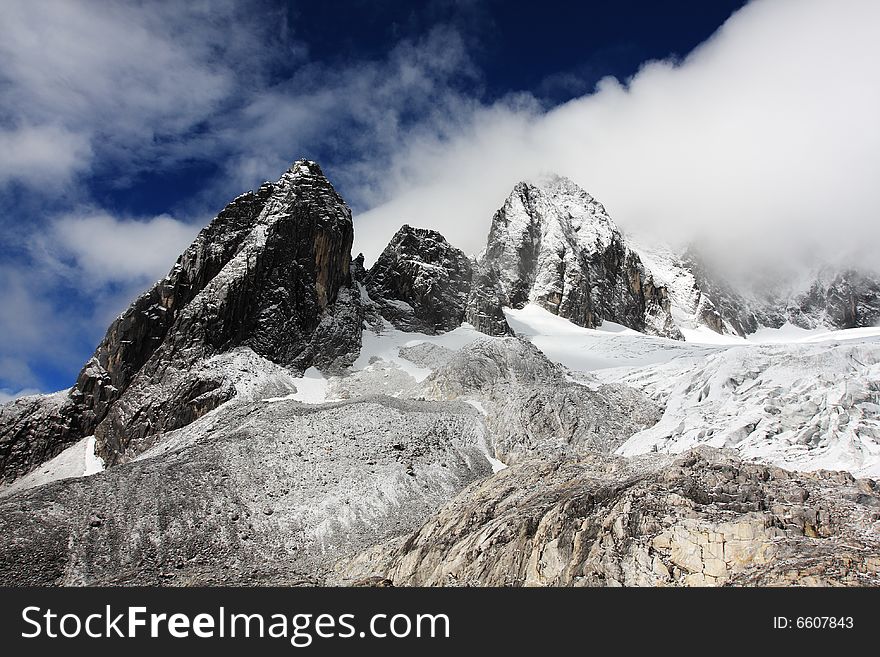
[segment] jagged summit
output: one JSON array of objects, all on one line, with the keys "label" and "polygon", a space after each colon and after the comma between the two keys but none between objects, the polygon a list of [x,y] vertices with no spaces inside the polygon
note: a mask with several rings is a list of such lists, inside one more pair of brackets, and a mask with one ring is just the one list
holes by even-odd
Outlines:
[{"label": "jagged summit", "polygon": [[405,225],[398,230],[365,277],[365,286],[371,298],[377,303],[380,314],[397,327],[406,330],[433,333],[451,330],[462,324],[473,275],[473,263],[461,250],[454,247],[437,231]]},{"label": "jagged summit", "polygon": [[360,342],[361,310],[350,272],[353,229],[350,210],[314,161],[298,160],[277,180],[236,198],[198,235],[165,277],[141,296],[114,322],[61,405],[49,408],[45,402],[18,405],[0,427],[0,440],[4,444],[0,472],[4,479],[15,478],[78,440],[95,433],[100,456],[111,463],[145,448],[156,434],[183,426],[229,399],[235,392],[225,377],[201,372],[201,364],[216,355],[246,347],[269,361],[300,371],[314,364],[330,368],[355,358]]},{"label": "jagged summit", "polygon": [[581,326],[594,328],[607,319],[638,330],[676,338],[682,337],[672,322],[665,288],[656,285],[637,255],[625,243],[621,233],[602,205],[573,182],[560,176],[544,177],[541,186],[528,182],[519,182],[493,218],[486,248],[479,260],[477,276],[483,288],[472,291],[467,321],[492,334],[507,332],[502,324],[499,309],[506,306],[520,308],[529,303],[535,303]]}]

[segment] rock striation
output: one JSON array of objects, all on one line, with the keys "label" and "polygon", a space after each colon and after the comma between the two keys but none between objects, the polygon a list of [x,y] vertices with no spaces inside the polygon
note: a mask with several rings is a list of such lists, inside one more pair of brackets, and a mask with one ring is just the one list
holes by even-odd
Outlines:
[{"label": "rock striation", "polygon": [[880,489],[875,481],[836,472],[793,473],[777,468],[743,462],[729,453],[704,447],[674,458],[633,461],[595,455],[553,460],[533,460],[508,468],[467,488],[413,533],[370,549],[336,565],[340,580],[386,579],[398,586],[579,586],[876,585],[880,582],[880,539],[875,529],[880,507]]},{"label": "rock striation", "polygon": [[377,305],[381,315],[399,329],[432,334],[456,329],[463,321],[473,276],[473,264],[464,252],[450,245],[440,233],[432,230],[416,228],[404,225],[394,236],[364,278],[364,283],[369,296]]},{"label": "rock striation", "polygon": [[601,204],[568,179],[553,175],[537,184],[520,182],[493,217],[486,248],[479,258],[466,319],[480,330],[493,335],[505,335],[510,331],[502,323],[501,307],[521,308],[528,303],[534,303],[581,326],[594,329],[606,319],[640,331],[679,339],[682,335],[672,321],[666,288],[657,284],[636,253],[626,245],[621,233]]}]

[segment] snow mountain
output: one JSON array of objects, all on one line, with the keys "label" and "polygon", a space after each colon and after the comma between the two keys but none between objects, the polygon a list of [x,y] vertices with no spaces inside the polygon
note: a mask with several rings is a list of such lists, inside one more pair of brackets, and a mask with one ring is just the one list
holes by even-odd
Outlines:
[{"label": "snow mountain", "polygon": [[316,163],[300,159],[276,181],[234,199],[197,237],[167,275],[116,319],[70,390],[18,399],[0,409],[0,585],[109,585],[288,584],[575,585],[880,584],[880,487],[871,477],[880,477],[880,330],[868,327],[878,305],[877,289],[869,276],[827,274],[798,300],[777,305],[719,282],[696,259],[627,240],[599,202],[564,177],[519,183],[494,216],[484,252],[472,259],[433,230],[403,225],[371,268],[351,255],[354,228],[350,211]]},{"label": "snow mountain", "polygon": [[600,203],[568,179],[552,175],[537,184],[520,182],[493,217],[486,248],[478,260],[479,285],[474,288],[466,319],[477,328],[491,334],[506,334],[499,312],[504,307],[520,308],[529,303],[536,304],[580,326],[594,328],[607,320],[641,331],[673,338],[682,337],[672,320],[667,289],[657,285],[637,254],[627,246],[620,231]]},{"label": "snow mountain", "polygon": [[863,270],[838,268],[826,265],[814,267],[812,271],[784,270],[762,280],[733,284],[715,269],[693,245],[680,254],[654,241],[634,243],[634,248],[657,281],[667,289],[674,323],[685,332],[705,327],[717,333],[745,337],[767,328],[777,329],[787,324],[804,329],[844,329],[876,326],[880,321],[880,276]]}]

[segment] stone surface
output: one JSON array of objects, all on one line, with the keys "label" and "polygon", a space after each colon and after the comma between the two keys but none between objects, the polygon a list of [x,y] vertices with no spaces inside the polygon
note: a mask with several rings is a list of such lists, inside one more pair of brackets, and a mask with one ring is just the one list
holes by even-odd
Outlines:
[{"label": "stone surface", "polygon": [[479,259],[475,286],[468,304],[467,322],[494,336],[509,333],[500,310],[504,307],[522,308],[526,303],[534,303],[581,326],[593,328],[608,320],[637,330],[673,338],[682,338],[672,320],[666,288],[656,284],[636,253],[627,247],[620,232],[601,204],[568,179],[553,176],[537,184],[520,182],[493,218],[486,249]]},{"label": "stone surface", "polygon": [[481,448],[482,436],[477,412],[466,405],[410,402],[379,397],[316,407],[292,401],[233,401],[216,412],[168,436],[166,441],[135,460],[86,478],[64,480],[0,498],[0,585],[90,585],[321,584],[329,567],[338,557],[416,528],[424,518],[469,483],[492,472]]},{"label": "stone surface", "polygon": [[634,433],[654,424],[660,417],[660,409],[644,395],[625,386],[601,385],[591,388],[569,381],[563,368],[551,362],[531,343],[514,337],[477,340],[454,354],[449,361],[423,381],[412,394],[420,398],[439,400],[467,399],[477,402],[484,413],[492,455],[503,463],[512,464],[534,455],[546,457],[587,452],[612,453]]},{"label": "stone surface", "polygon": [[[519,184],[494,218],[486,251],[474,262],[433,231],[403,226],[369,272],[361,256],[351,260],[352,214],[315,163],[301,160],[278,180],[237,198],[195,239],[168,275],[117,318],[70,390],[0,405],[0,585],[119,584],[585,585],[880,584],[880,496],[876,482],[837,472],[797,474],[705,447],[674,457],[656,451],[678,452],[705,441],[739,449],[752,444],[765,460],[772,445],[804,463],[876,464],[877,368],[874,344],[819,346],[708,348],[622,331],[583,331],[535,307],[540,336],[531,334],[523,313],[507,311],[512,325],[580,372],[552,363],[534,344],[512,335],[503,309],[532,303],[588,328],[610,321],[660,336],[681,338],[673,321],[693,319],[718,331],[746,332],[769,322],[862,327],[877,319],[877,285],[857,273],[823,275],[795,304],[747,300],[698,272],[681,277],[669,258],[636,255],[600,204],[566,178]],[[688,303],[669,303],[680,291]]]},{"label": "stone surface", "polygon": [[595,455],[553,460],[534,460],[510,467],[468,487],[413,534],[390,541],[336,564],[341,582],[372,576],[389,580],[395,585],[550,586],[878,585],[880,581],[880,491],[874,480],[858,480],[842,472],[794,473],[762,465],[745,463],[725,452],[703,447],[674,459],[626,460]]},{"label": "stone surface", "polygon": [[463,321],[473,275],[473,264],[461,250],[450,245],[440,233],[432,230],[416,228],[404,225],[395,235],[363,279],[370,297],[377,305],[382,316],[401,330],[425,332],[430,334],[455,329]]}]

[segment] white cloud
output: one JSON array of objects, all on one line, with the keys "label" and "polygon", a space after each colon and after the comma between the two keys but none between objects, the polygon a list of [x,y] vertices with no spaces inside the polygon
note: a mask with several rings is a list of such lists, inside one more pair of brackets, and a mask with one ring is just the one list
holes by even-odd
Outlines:
[{"label": "white cloud", "polygon": [[165,214],[145,220],[121,219],[102,212],[66,215],[54,221],[47,235],[47,240],[41,243],[45,262],[52,258],[67,265],[84,288],[91,289],[109,284],[146,285],[165,275],[178,255],[189,245],[199,228],[179,221]]},{"label": "white cloud", "polygon": [[[278,28],[259,8],[248,8],[229,0],[208,3],[171,1],[112,3],[97,0],[9,0],[3,3],[3,19],[0,23],[0,117],[9,125],[3,141],[23,146],[5,154],[0,183],[10,179],[42,186],[52,177],[65,178],[90,166],[92,151],[100,151],[104,158],[124,158],[130,170],[152,160],[188,131],[217,114],[242,91],[242,85],[260,79],[262,63],[277,51],[257,26]],[[46,155],[49,148],[57,150],[54,159]]]},{"label": "white cloud", "polygon": [[339,64],[308,63],[285,81],[254,93],[237,114],[230,115],[220,125],[219,137],[235,155],[228,160],[229,178],[223,183],[243,189],[267,179],[275,179],[291,161],[301,156],[314,157],[317,150],[344,164],[335,171],[337,184],[358,191],[356,202],[375,201],[369,190],[383,181],[392,154],[425,130],[436,136],[454,128],[460,115],[469,115],[478,104],[456,88],[463,81],[474,81],[478,76],[458,32],[447,27],[437,26],[419,39],[401,41],[382,58],[374,61],[355,61]]},{"label": "white cloud", "polygon": [[24,125],[15,130],[0,131],[0,151],[4,155],[0,160],[0,180],[13,180],[43,184],[57,182],[67,183],[72,174],[85,168],[90,164],[92,153],[89,141],[84,136],[56,125],[44,125],[40,126]]},{"label": "white cloud", "polygon": [[3,301],[0,306],[0,386],[9,394],[18,394],[21,389],[34,390],[41,384],[40,376],[31,368],[36,361],[55,364],[60,367],[77,367],[82,361],[74,345],[85,321],[81,314],[65,312],[56,307],[48,298],[45,272],[19,269],[12,266],[1,265],[0,270],[0,288],[3,292]]},{"label": "white cloud", "polygon": [[569,176],[602,201],[619,223],[631,229],[652,228],[672,238],[703,238],[740,257],[749,252],[785,259],[796,252],[829,258],[867,248],[873,260],[880,234],[880,184],[880,86],[874,82],[880,57],[880,4],[871,0],[760,0],[737,12],[716,34],[682,62],[649,62],[628,84],[605,78],[595,92],[544,113],[521,99],[507,100],[462,116],[456,135],[428,136],[400,145],[382,188],[387,202],[357,217],[355,246],[373,258],[402,222],[437,228],[463,249],[476,253],[483,245],[491,216],[516,181],[549,170]]},{"label": "white cloud", "polygon": [[[479,77],[457,32],[443,27],[395,47],[384,59],[368,62],[309,63],[285,34],[285,21],[267,20],[264,12],[236,2],[105,3],[94,0],[9,0],[0,23],[0,151],[0,185],[10,180],[37,185],[36,192],[97,165],[119,182],[145,168],[168,173],[180,159],[214,160],[226,168],[188,208],[188,219],[279,173],[293,158],[321,155],[328,173],[355,208],[372,208],[356,217],[356,247],[374,258],[402,223],[434,227],[470,253],[482,249],[490,219],[516,181],[548,170],[568,175],[601,200],[624,228],[652,227],[672,239],[706,236],[736,256],[762,250],[781,260],[796,252],[826,257],[863,248],[873,260],[880,234],[880,120],[880,86],[874,82],[880,57],[880,4],[871,0],[758,0],[736,14],[705,44],[681,62],[650,62],[631,81],[604,80],[593,93],[547,111],[529,94],[516,94],[488,106],[478,100]],[[37,378],[25,368],[33,360],[68,362],[83,350],[70,336],[93,335],[139,291],[164,274],[195,233],[195,225],[168,217],[114,217],[84,193],[77,198],[88,210],[33,217],[29,268],[0,268],[5,310],[0,307],[0,379],[28,388]],[[291,56],[298,68],[287,81],[268,87],[262,65],[278,56]],[[77,296],[66,309],[48,299],[75,284]]]},{"label": "white cloud", "polygon": [[162,215],[147,219],[117,218],[99,210],[65,215],[52,220],[45,230],[31,236],[29,264],[0,263],[0,288],[3,292],[0,316],[0,404],[5,397],[28,394],[44,383],[33,367],[43,365],[57,371],[76,370],[87,357],[89,351],[113,318],[127,306],[136,295],[167,273],[177,257],[193,239],[199,227]]},{"label": "white cloud", "polygon": [[41,391],[35,388],[25,388],[17,390],[0,389],[0,404],[3,404],[21,397],[40,393]]}]

